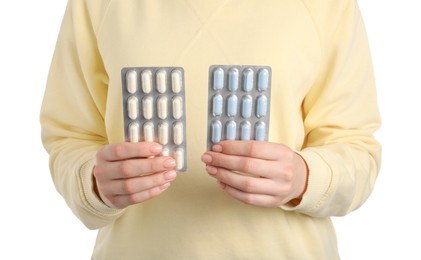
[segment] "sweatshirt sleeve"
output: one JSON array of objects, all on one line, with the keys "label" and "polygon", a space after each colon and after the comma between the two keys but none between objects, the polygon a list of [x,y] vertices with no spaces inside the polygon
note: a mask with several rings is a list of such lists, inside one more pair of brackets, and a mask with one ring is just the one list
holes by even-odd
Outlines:
[{"label": "sweatshirt sleeve", "polygon": [[[320,75],[311,90],[307,94],[302,106],[306,136],[306,141],[304,147],[299,153],[307,162],[309,169],[308,187],[300,204],[296,206],[283,206],[285,210],[295,211],[318,217],[337,216],[344,215],[360,207],[367,199],[372,191],[380,167],[381,145],[374,139],[373,135],[380,125],[380,117],[377,104],[374,76],[366,33],[360,12],[355,1],[337,1],[343,3],[343,10],[335,21],[326,21],[318,23],[321,43],[323,60]],[[318,16],[314,14],[314,21],[323,21],[325,16],[321,11]]]},{"label": "sweatshirt sleeve", "polygon": [[[104,124],[104,116],[108,86],[108,78],[101,59],[96,42],[96,30],[99,25],[98,10],[104,10],[107,1],[93,1],[97,6],[83,0],[69,0],[62,23],[51,65],[41,110],[40,119],[43,144],[50,156],[50,169],[55,187],[65,200],[74,213],[88,228],[95,229],[107,225],[123,214],[124,210],[115,210],[109,208],[99,200],[93,191],[93,170],[97,150],[107,143],[106,131]],[[88,10],[95,10],[95,16]]]}]

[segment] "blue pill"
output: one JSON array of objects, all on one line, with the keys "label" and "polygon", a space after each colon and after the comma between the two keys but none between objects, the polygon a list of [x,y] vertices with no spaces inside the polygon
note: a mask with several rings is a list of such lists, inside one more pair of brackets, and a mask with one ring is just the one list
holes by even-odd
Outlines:
[{"label": "blue pill", "polygon": [[255,140],[260,141],[264,141],[266,136],[266,126],[264,122],[260,121],[256,123],[255,128]]},{"label": "blue pill", "polygon": [[256,104],[256,116],[259,118],[265,117],[267,113],[268,101],[267,97],[265,95],[261,95],[257,97]]},{"label": "blue pill", "polygon": [[211,125],[211,132],[212,130],[211,137],[211,141],[214,143],[220,142],[221,141],[222,131],[222,125],[220,121],[219,120],[215,120]]},{"label": "blue pill", "polygon": [[235,117],[237,114],[237,107],[238,99],[236,95],[230,95],[227,99],[227,116],[231,117]]},{"label": "blue pill", "polygon": [[243,72],[243,91],[248,92],[250,92],[253,88],[253,70],[249,68]]},{"label": "blue pill", "polygon": [[250,118],[252,114],[252,97],[249,95],[245,95],[247,96],[243,96],[242,101],[241,116],[244,118]]},{"label": "blue pill", "polygon": [[218,68],[214,70],[213,77],[213,89],[217,91],[222,89],[223,88],[224,80],[224,72],[222,68]]},{"label": "blue pill", "polygon": [[236,138],[236,122],[232,120],[230,121],[228,121],[226,125],[226,139],[229,140],[235,140]]},{"label": "blue pill", "polygon": [[267,90],[269,86],[269,73],[267,69],[261,69],[258,73],[258,80],[257,87],[258,91],[262,92]]},{"label": "blue pill", "polygon": [[223,111],[223,97],[220,95],[218,94],[214,96],[212,100],[212,110],[213,116],[221,116]]},{"label": "blue pill", "polygon": [[240,132],[241,140],[250,140],[251,138],[251,123],[247,121],[245,121],[241,123],[240,128]]},{"label": "blue pill", "polygon": [[233,68],[229,70],[228,75],[228,90],[232,92],[236,91],[238,89],[239,81],[239,73],[238,69],[234,68]]}]

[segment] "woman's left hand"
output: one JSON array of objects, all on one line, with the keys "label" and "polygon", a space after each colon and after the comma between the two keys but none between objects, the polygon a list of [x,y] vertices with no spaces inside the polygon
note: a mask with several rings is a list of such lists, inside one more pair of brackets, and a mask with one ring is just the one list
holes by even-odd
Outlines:
[{"label": "woman's left hand", "polygon": [[308,173],[307,165],[302,157],[285,145],[266,142],[254,141],[223,141],[212,146],[212,150],[204,153],[201,159],[207,165],[206,169],[209,175],[216,178],[222,189],[231,196],[245,203],[258,206],[267,207],[278,207],[290,203],[294,205],[298,204],[306,190]]}]

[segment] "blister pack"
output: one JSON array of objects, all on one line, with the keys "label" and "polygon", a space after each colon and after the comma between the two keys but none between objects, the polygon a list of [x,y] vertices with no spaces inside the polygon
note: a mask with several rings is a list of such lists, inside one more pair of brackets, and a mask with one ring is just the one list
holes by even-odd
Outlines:
[{"label": "blister pack", "polygon": [[125,140],[131,142],[138,142],[142,141],[157,142],[163,145],[162,155],[167,156],[171,156],[175,158],[178,171],[186,171],[187,167],[186,148],[186,124],[185,101],[184,74],[183,68],[177,67],[126,67],[121,70],[123,101]]},{"label": "blister pack", "polygon": [[269,130],[270,106],[271,78],[272,69],[268,66],[213,65],[209,67],[208,106],[208,133],[207,148],[210,149],[213,144],[225,140],[252,140],[267,141]]}]

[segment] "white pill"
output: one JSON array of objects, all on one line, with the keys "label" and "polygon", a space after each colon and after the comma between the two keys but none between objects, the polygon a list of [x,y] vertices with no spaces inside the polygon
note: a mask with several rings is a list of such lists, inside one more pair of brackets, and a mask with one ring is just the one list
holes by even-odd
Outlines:
[{"label": "white pill", "polygon": [[169,129],[168,123],[165,122],[158,125],[158,133],[159,143],[163,145],[166,145],[168,143]]},{"label": "white pill", "polygon": [[168,100],[167,96],[162,96],[158,98],[157,105],[157,109],[158,117],[161,119],[166,119],[168,114]]},{"label": "white pill", "polygon": [[131,96],[128,100],[127,105],[128,117],[133,120],[134,120],[138,117],[139,113],[139,105],[138,98],[135,96]]},{"label": "white pill", "polygon": [[162,156],[170,156],[170,152],[169,148],[163,148],[162,152],[161,153]]},{"label": "white pill", "polygon": [[183,115],[183,103],[181,96],[175,96],[172,101],[173,117],[176,119],[180,119]]},{"label": "white pill", "polygon": [[183,124],[180,122],[178,122],[174,124],[173,129],[173,138],[174,144],[179,145],[181,145],[183,142],[184,137],[183,134]]},{"label": "white pill", "polygon": [[174,155],[175,155],[174,158],[175,156],[176,166],[177,170],[181,170],[184,166],[184,150],[181,148],[177,148]]},{"label": "white pill", "polygon": [[167,89],[166,75],[167,75],[166,71],[164,70],[159,70],[156,75],[157,89],[159,93],[165,93]]},{"label": "white pill", "polygon": [[137,90],[138,88],[137,73],[135,70],[131,70],[127,72],[126,76],[126,80],[127,90],[130,94],[134,94]]},{"label": "white pill", "polygon": [[138,123],[134,122],[129,125],[129,141],[135,143],[139,142],[140,136],[140,127]]},{"label": "white pill", "polygon": [[152,90],[152,72],[150,70],[146,70],[141,73],[142,87],[142,91],[147,94],[151,92]]},{"label": "white pill", "polygon": [[144,136],[144,140],[148,142],[153,142],[154,140],[154,126],[152,122],[148,122],[143,125]]},{"label": "white pill", "polygon": [[182,72],[180,70],[176,69],[177,70],[172,71],[171,75],[172,83],[172,91],[177,94],[181,92],[182,88]]},{"label": "white pill", "polygon": [[153,98],[151,96],[147,96],[143,98],[142,103],[143,117],[148,120],[152,118],[153,116]]}]

